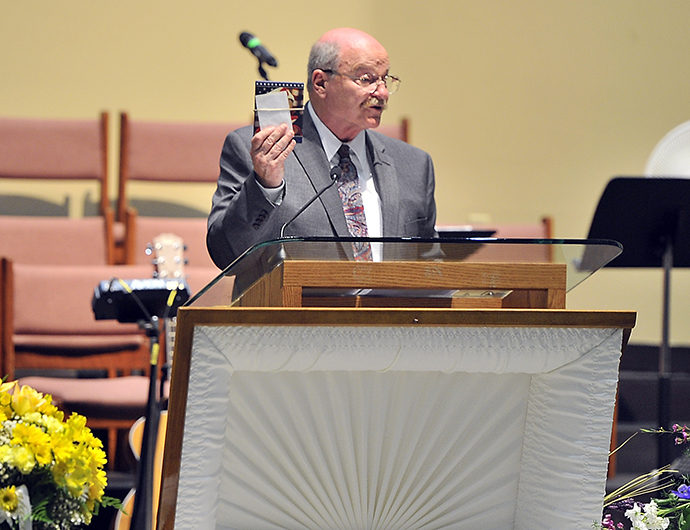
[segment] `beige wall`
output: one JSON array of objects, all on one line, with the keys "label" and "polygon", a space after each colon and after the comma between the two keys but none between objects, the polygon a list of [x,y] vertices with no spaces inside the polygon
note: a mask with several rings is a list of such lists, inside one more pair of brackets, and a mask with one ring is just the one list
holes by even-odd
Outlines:
[{"label": "beige wall", "polygon": [[[556,237],[585,237],[598,199],[607,181],[615,175],[641,175],[649,152],[667,131],[690,118],[690,31],[690,4],[683,0],[455,0],[428,0],[417,3],[353,1],[344,10],[341,2],[232,2],[217,0],[180,1],[0,0],[0,116],[94,117],[102,110],[126,110],[139,119],[231,121],[249,119],[256,62],[238,43],[237,34],[246,29],[258,35],[281,62],[279,68],[268,70],[273,80],[304,80],[308,47],[324,30],[344,24],[372,32],[389,50],[393,71],[403,79],[402,90],[392,98],[386,121],[408,116],[412,123],[412,142],[432,153],[437,168],[439,223],[464,223],[474,214],[488,214],[497,222],[533,222],[545,213],[554,217]],[[570,309],[634,309],[640,312],[634,342],[657,342],[660,336],[661,272],[606,269],[569,294]],[[673,273],[672,343],[690,344],[690,275],[683,269]],[[210,189],[199,193],[185,193],[185,199],[196,206],[208,206]]]}]

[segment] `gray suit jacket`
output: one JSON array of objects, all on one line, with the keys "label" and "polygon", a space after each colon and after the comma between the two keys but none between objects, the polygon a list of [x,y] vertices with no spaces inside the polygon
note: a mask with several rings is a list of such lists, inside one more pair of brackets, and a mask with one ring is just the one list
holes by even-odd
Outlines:
[{"label": "gray suit jacket", "polygon": [[[308,112],[304,112],[303,125],[303,141],[297,145],[285,164],[285,197],[278,207],[266,199],[256,181],[250,154],[251,126],[239,129],[227,135],[220,159],[220,174],[208,221],[207,245],[211,257],[218,267],[224,268],[249,247],[260,242],[278,238],[282,226],[319,191],[330,183],[330,166],[323,150],[320,138]],[[368,130],[366,144],[376,187],[381,200],[383,237],[434,237],[436,214],[434,195],[435,180],[432,161],[427,153],[406,143]],[[349,236],[341,201],[334,185],[287,227],[285,235],[312,236]]]}]

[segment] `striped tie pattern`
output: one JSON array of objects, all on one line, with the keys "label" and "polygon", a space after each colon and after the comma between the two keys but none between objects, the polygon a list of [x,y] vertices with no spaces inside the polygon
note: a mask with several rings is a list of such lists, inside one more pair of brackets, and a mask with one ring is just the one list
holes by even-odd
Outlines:
[{"label": "striped tie pattern", "polygon": [[[349,232],[352,237],[368,237],[368,232],[364,210],[359,180],[357,171],[350,157],[350,147],[343,143],[338,151],[339,159],[339,165],[342,171],[341,176],[338,181],[338,190],[340,195]],[[354,254],[355,260],[371,260],[371,246],[366,242],[360,243],[353,243]]]}]

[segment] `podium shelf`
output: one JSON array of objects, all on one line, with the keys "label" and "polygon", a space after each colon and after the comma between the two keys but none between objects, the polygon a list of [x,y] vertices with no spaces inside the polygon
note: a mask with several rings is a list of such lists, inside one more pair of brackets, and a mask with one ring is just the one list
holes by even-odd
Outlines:
[{"label": "podium shelf", "polygon": [[[242,306],[248,307],[395,307],[480,308],[565,308],[565,294],[623,252],[621,245],[613,240],[583,240],[463,238],[424,239],[404,238],[286,238],[259,244],[249,249],[185,304],[194,307]],[[353,241],[372,245],[374,261],[355,261],[352,248]]]}]

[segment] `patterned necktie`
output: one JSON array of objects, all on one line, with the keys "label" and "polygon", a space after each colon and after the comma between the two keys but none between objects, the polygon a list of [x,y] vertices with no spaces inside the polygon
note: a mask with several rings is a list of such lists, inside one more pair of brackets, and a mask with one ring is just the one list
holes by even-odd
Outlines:
[{"label": "patterned necktie", "polygon": [[[368,237],[368,232],[364,210],[361,191],[357,171],[350,157],[350,147],[343,143],[338,151],[339,159],[339,165],[342,171],[341,176],[338,181],[338,189],[343,205],[344,212],[349,232],[352,237]],[[354,256],[356,260],[372,260],[370,244],[366,242],[359,243],[353,242]]]}]

